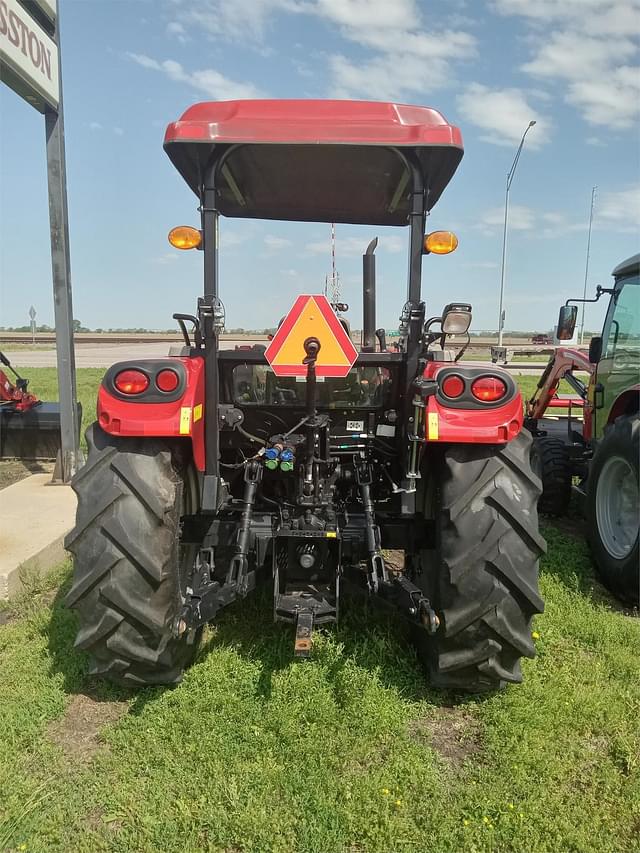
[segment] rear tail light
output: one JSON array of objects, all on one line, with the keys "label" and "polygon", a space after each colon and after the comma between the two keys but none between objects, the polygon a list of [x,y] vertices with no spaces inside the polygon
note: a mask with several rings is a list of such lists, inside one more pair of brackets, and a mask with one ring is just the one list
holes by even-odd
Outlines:
[{"label": "rear tail light", "polygon": [[147,375],[140,370],[130,369],[126,369],[117,374],[114,380],[114,386],[120,393],[128,395],[135,395],[140,394],[147,390],[149,386],[149,379]]},{"label": "rear tail light", "polygon": [[155,380],[157,388],[164,392],[171,392],[175,391],[179,384],[179,378],[177,373],[171,369],[164,369],[159,371]]},{"label": "rear tail light", "polygon": [[458,376],[453,375],[445,378],[441,386],[441,390],[444,395],[449,398],[455,398],[459,397],[464,393],[465,387],[463,380]]},{"label": "rear tail light", "polygon": [[477,378],[471,385],[471,391],[474,397],[482,402],[495,402],[503,398],[507,392],[507,386],[502,380],[496,377],[488,376]]}]

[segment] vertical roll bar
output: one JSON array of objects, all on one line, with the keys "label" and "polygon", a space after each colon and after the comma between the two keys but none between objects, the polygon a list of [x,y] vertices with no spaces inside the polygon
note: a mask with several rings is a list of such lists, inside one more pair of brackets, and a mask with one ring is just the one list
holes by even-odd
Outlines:
[{"label": "vertical roll bar", "polygon": [[203,237],[204,265],[204,297],[198,300],[198,307],[203,331],[205,355],[205,471],[201,499],[201,507],[203,511],[215,512],[218,508],[220,495],[219,458],[219,431],[218,414],[219,392],[218,357],[218,333],[214,323],[214,308],[218,295],[218,224],[217,193],[215,184],[216,160],[205,170],[201,201],[201,218]]},{"label": "vertical roll bar", "polygon": [[[419,162],[409,154],[399,151],[411,175],[411,191],[409,217],[410,235],[407,300],[408,314],[408,330],[406,346],[405,376],[405,390],[403,404],[403,422],[406,438],[415,430],[413,399],[413,384],[418,374],[425,314],[424,304],[421,300],[421,282],[426,200],[423,175]],[[401,510],[402,514],[411,514],[415,512],[415,479],[408,476],[412,469],[411,452],[415,445],[408,440],[404,466],[403,488]]]},{"label": "vertical roll bar", "polygon": [[404,158],[411,175],[410,226],[410,242],[409,257],[407,301],[415,305],[419,304],[421,300],[421,281],[423,246],[425,223],[425,199],[423,175],[421,170],[413,158],[405,155]]}]

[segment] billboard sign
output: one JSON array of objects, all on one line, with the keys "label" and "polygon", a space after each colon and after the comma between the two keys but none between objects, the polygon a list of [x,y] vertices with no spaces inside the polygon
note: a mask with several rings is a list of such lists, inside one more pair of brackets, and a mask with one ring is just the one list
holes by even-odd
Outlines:
[{"label": "billboard sign", "polygon": [[55,22],[56,18],[57,10],[57,0],[33,0],[50,21]]},{"label": "billboard sign", "polygon": [[[0,0],[0,78],[35,107],[43,112],[45,104],[57,110],[59,102],[58,51],[56,44],[45,31],[16,0]],[[41,3],[41,8],[48,8],[49,14],[56,9],[49,3]]]}]

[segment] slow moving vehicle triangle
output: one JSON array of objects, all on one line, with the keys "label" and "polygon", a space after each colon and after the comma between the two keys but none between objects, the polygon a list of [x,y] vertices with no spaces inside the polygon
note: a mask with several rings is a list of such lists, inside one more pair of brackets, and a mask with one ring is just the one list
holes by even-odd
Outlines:
[{"label": "slow moving vehicle triangle", "polygon": [[346,377],[357,357],[357,351],[326,297],[322,295],[301,295],[296,300],[292,308],[284,319],[264,354],[276,376],[306,376],[307,368],[303,361],[305,357],[304,341],[310,337],[315,337],[321,342],[316,364],[316,376],[321,377]]}]

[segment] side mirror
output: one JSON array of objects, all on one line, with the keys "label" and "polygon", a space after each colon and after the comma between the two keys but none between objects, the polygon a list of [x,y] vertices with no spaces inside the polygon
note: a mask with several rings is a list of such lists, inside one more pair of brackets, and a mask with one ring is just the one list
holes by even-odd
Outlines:
[{"label": "side mirror", "polygon": [[575,305],[563,305],[560,309],[556,333],[556,339],[563,341],[567,341],[573,338],[579,308]]},{"label": "side mirror", "polygon": [[443,334],[456,335],[465,334],[468,330],[470,326],[472,318],[471,304],[455,303],[450,303],[444,307],[442,318],[441,327]]},{"label": "side mirror", "polygon": [[601,357],[602,353],[602,336],[597,336],[590,339],[588,358],[591,363],[596,364],[598,363]]}]

